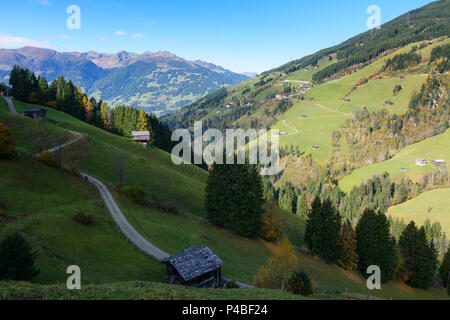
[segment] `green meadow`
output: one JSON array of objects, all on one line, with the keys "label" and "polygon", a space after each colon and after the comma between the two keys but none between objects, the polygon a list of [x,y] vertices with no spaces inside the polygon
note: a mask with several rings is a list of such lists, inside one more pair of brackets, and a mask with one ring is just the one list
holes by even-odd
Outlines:
[{"label": "green meadow", "polygon": [[432,222],[440,222],[443,232],[450,236],[450,189],[436,189],[424,193],[415,198],[404,203],[390,208],[388,214],[395,218],[399,218],[406,223],[413,221],[420,226],[428,219]]},{"label": "green meadow", "polygon": [[[437,169],[431,165],[431,160],[443,159],[447,161],[447,168],[450,161],[450,130],[447,130],[445,133],[406,147],[391,159],[362,168],[355,170],[349,175],[343,178],[339,183],[341,189],[345,192],[349,192],[353,187],[358,186],[363,182],[371,178],[373,175],[389,172],[394,181],[400,182],[402,178],[408,178],[418,182],[425,174],[435,171]],[[427,165],[423,167],[417,166],[414,161],[418,158],[422,158],[427,160]],[[407,168],[408,172],[402,172],[402,168]]]}]

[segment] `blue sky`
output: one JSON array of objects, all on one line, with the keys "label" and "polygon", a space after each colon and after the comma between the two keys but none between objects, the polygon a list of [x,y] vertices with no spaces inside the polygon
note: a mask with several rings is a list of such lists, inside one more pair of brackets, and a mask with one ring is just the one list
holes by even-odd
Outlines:
[{"label": "blue sky", "polygon": [[[26,45],[32,45],[53,48],[60,51],[82,51],[115,52],[123,50],[140,53],[147,51],[169,51],[189,60],[202,60],[217,64],[236,72],[261,72],[346,40],[351,37],[367,30],[366,22],[370,15],[365,12],[371,4],[381,8],[381,23],[386,22],[404,13],[427,4],[430,0],[346,0],[342,1],[328,0],[228,0],[224,1],[210,0],[79,0],[15,0],[3,2],[0,23],[0,48],[16,48]],[[81,11],[81,30],[69,30],[65,24],[70,15],[65,12],[69,5],[78,5]]]}]

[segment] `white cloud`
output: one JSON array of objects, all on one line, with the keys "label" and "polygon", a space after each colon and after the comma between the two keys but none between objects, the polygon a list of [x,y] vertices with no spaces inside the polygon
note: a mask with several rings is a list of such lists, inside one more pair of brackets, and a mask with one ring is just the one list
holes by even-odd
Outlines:
[{"label": "white cloud", "polygon": [[0,47],[2,48],[9,49],[13,49],[20,48],[25,46],[29,46],[54,49],[55,47],[48,42],[43,42],[30,39],[21,37],[14,36],[7,34],[0,34]]},{"label": "white cloud", "polygon": [[51,4],[48,0],[39,0],[39,2],[41,5],[48,6]]},{"label": "white cloud", "polygon": [[101,37],[100,40],[103,41],[108,41],[108,38],[106,37]]},{"label": "white cloud", "polygon": [[123,36],[127,34],[126,32],[119,30],[114,33],[118,36]]},{"label": "white cloud", "polygon": [[133,40],[141,38],[145,38],[146,36],[142,34],[138,33],[134,33],[136,34],[133,34],[132,38]]},{"label": "white cloud", "polygon": [[71,36],[67,35],[63,35],[59,37],[60,39],[69,40],[73,39]]}]

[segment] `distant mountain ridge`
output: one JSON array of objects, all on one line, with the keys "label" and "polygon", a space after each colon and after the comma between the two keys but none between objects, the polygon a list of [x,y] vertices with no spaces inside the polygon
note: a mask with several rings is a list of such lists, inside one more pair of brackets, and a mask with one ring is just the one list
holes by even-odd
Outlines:
[{"label": "distant mountain ridge", "polygon": [[108,102],[113,105],[124,104],[140,107],[157,114],[165,114],[173,112],[186,105],[218,89],[236,84],[249,77],[235,73],[216,65],[198,60],[194,61],[188,61],[169,52],[161,51],[155,53],[148,51],[140,54],[124,51],[113,53],[99,53],[94,51],[84,52],[59,52],[54,50],[31,47],[24,47],[19,49],[0,49],[0,81],[7,82],[9,74],[13,66],[17,64],[34,72],[50,81],[60,76],[70,79],[76,84],[85,89],[87,93]]}]

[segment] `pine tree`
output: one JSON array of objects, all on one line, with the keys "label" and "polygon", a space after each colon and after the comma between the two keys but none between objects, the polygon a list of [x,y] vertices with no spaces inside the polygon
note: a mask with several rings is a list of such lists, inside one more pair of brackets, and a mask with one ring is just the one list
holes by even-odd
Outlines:
[{"label": "pine tree", "polygon": [[262,232],[262,215],[264,211],[264,204],[262,180],[257,167],[249,165],[224,165],[214,164],[210,172],[207,183],[205,204],[208,220],[215,225],[233,230],[239,234],[251,238],[255,238],[260,236]]},{"label": "pine tree", "polygon": [[350,223],[347,221],[343,226],[341,236],[341,256],[338,261],[339,265],[343,268],[347,270],[356,270],[358,267],[359,258],[357,252],[357,236]]},{"label": "pine tree", "polygon": [[403,257],[403,268],[408,276],[403,278],[408,284],[415,288],[419,288],[426,289],[432,285],[437,265],[437,253],[433,243],[427,240],[426,232],[423,226],[419,231],[412,221],[405,229],[400,238],[399,243]]},{"label": "pine tree", "polygon": [[341,222],[341,218],[329,199],[326,200],[322,203],[319,198],[316,198],[313,203],[307,219],[305,237],[305,241],[308,245],[310,250],[314,253],[322,257],[328,263],[336,262],[340,255],[340,242]]},{"label": "pine tree", "polygon": [[0,280],[5,281],[15,280],[16,281],[28,281],[39,275],[39,270],[36,268],[35,263],[36,254],[32,252],[31,246],[23,236],[19,234],[14,234],[9,236],[0,242]]},{"label": "pine tree", "polygon": [[303,219],[306,220],[309,212],[308,208],[307,197],[306,199],[306,194],[305,192],[298,196],[297,205],[297,209],[296,214]]},{"label": "pine tree", "polygon": [[446,253],[443,260],[442,264],[439,270],[439,275],[443,285],[448,288],[450,289],[448,286],[450,283],[450,248],[449,248]]},{"label": "pine tree", "polygon": [[279,199],[279,207],[291,213],[295,213],[294,209],[295,203],[294,205],[295,194],[290,185],[286,184],[281,190],[280,192]]},{"label": "pine tree", "polygon": [[398,260],[396,249],[396,244],[395,239],[390,236],[389,228],[390,229],[389,223],[385,215],[381,213],[376,213],[372,210],[366,209],[359,221],[356,228],[357,240],[357,253],[359,257],[359,269],[361,274],[366,277],[368,276],[367,272],[367,268],[372,265],[377,265],[381,270],[381,281],[384,283],[394,279]]}]

